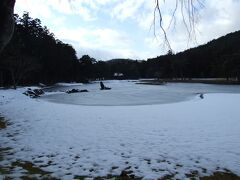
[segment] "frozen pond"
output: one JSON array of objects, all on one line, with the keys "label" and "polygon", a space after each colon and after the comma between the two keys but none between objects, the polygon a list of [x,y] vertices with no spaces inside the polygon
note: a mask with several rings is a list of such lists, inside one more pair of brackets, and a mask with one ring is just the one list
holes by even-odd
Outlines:
[{"label": "frozen pond", "polygon": [[[145,105],[162,104],[178,102],[185,101],[194,98],[197,94],[202,93],[240,93],[240,86],[236,85],[214,85],[204,84],[182,83],[170,83],[163,85],[148,85],[136,84],[136,81],[122,81],[114,80],[112,81],[104,81],[105,86],[113,88],[111,90],[107,90],[101,91],[100,88],[99,82],[94,82],[89,84],[79,85],[75,84],[71,85],[63,84],[65,85],[59,85],[46,89],[46,91],[51,92],[41,98],[48,101],[59,103],[70,104],[93,106],[118,106]],[[60,93],[73,88],[78,89],[86,89],[90,92],[68,94],[66,93]]]}]

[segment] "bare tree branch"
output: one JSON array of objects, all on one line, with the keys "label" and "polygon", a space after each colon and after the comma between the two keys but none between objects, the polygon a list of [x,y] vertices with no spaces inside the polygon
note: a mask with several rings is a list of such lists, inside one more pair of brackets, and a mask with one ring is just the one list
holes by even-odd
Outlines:
[{"label": "bare tree branch", "polygon": [[159,0],[155,0],[156,4],[154,11],[154,34],[156,38],[156,27],[155,29],[156,21],[156,11],[158,14],[160,19],[159,20],[159,24],[160,28],[162,31],[164,35],[164,39],[166,46],[167,44],[168,49],[172,50],[171,49],[171,47],[168,39],[167,34],[163,26],[163,21],[162,14],[159,4]]},{"label": "bare tree branch", "polygon": [[[196,17],[198,10],[197,6],[201,8],[202,7],[204,6],[201,0],[175,0],[175,6],[172,12],[172,14],[170,22],[167,28],[164,28],[163,25],[164,20],[163,17],[162,10],[160,6],[160,1],[164,1],[162,2],[165,3],[165,0],[155,0],[154,15],[153,23],[154,29],[154,35],[156,38],[156,29],[160,28],[163,34],[164,38],[164,42],[167,46],[169,50],[172,50],[167,31],[171,28],[172,24],[174,28],[176,24],[176,14],[178,10],[179,10],[182,17],[182,21],[185,27],[187,32],[188,40],[189,41],[193,39],[196,41]],[[157,22],[156,18],[159,18],[158,23]]]}]

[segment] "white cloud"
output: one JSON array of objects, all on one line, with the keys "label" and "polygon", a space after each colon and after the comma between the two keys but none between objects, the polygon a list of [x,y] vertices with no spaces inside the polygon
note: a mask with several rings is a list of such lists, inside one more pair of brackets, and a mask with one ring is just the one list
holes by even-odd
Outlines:
[{"label": "white cloud", "polygon": [[30,13],[32,17],[37,18],[37,17],[39,18],[41,17],[43,19],[51,17],[55,16],[54,15],[51,10],[49,6],[48,6],[44,3],[40,1],[36,0],[37,1],[27,0],[18,0],[20,1],[16,1],[15,12],[16,13],[21,14],[25,11],[29,12]]},{"label": "white cloud", "polygon": [[63,15],[77,15],[83,19],[85,21],[91,21],[96,19],[96,14],[90,9],[95,8],[91,5],[90,1],[81,1],[71,0],[73,1],[65,0],[33,0],[20,0],[16,2],[16,7],[15,11],[20,14],[24,11],[28,11],[33,17],[44,18],[42,19],[48,18],[52,18],[50,17],[56,16],[54,12],[55,11],[62,14]]},{"label": "white cloud", "polygon": [[[103,28],[97,28],[99,29],[93,28],[80,28],[82,27],[75,29],[70,29],[64,28],[59,30],[54,33],[58,37],[62,37],[60,39],[73,45],[77,50],[79,56],[86,54],[93,55],[96,59],[100,58],[101,59],[109,59],[115,57],[126,57],[124,58],[131,57],[135,57],[136,52],[135,54],[131,49],[131,44],[132,44],[131,40],[126,34],[126,33],[118,31],[113,29]],[[101,55],[97,58],[96,55]],[[89,53],[86,52],[89,51]]]},{"label": "white cloud", "polygon": [[65,16],[61,15],[57,15],[54,13],[49,5],[44,3],[44,1],[34,0],[36,1],[28,0],[21,0],[17,1],[16,0],[15,12],[21,16],[23,13],[24,12],[29,12],[29,13],[32,18],[39,18],[42,22],[43,25],[47,25],[49,29],[53,32],[56,27],[63,26],[65,23],[67,19]]},{"label": "white cloud", "polygon": [[62,13],[66,15],[77,15],[81,17],[84,21],[92,21],[96,19],[94,11],[90,10],[93,8],[95,8],[89,2],[91,2],[92,1],[88,1],[88,4],[87,1],[81,1],[71,0],[73,1],[65,0],[50,0],[52,1],[48,1],[48,3],[51,7],[51,8],[60,13]]},{"label": "white cloud", "polygon": [[225,1],[221,0],[223,1],[212,0],[211,2],[205,2],[207,3],[204,9],[202,10],[200,19],[197,28],[199,29],[200,33],[199,38],[200,42],[204,43],[214,38],[217,38],[230,32],[235,31],[240,29],[240,20],[239,22],[240,13],[239,8],[240,10],[240,1],[233,0]]},{"label": "white cloud", "polygon": [[119,31],[107,28],[85,28],[79,27],[81,28],[76,28],[72,29],[66,28],[60,29],[57,31],[55,31],[56,36],[66,40],[79,42],[82,46],[88,47],[99,48],[97,47],[106,48],[114,48],[129,47],[131,43],[131,41],[124,32],[119,32]]},{"label": "white cloud", "polygon": [[117,18],[121,20],[124,20],[128,18],[135,18],[137,13],[139,13],[139,9],[143,6],[146,0],[125,0],[125,1],[118,3],[114,8],[112,14],[112,16]]}]

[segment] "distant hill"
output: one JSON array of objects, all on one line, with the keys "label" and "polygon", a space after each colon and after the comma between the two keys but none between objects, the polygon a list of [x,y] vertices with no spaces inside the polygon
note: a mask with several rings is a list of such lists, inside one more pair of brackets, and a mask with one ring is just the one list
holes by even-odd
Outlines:
[{"label": "distant hill", "polygon": [[118,59],[112,59],[105,62],[112,64],[121,63],[132,62],[137,60],[129,59],[120,58]]},{"label": "distant hill", "polygon": [[138,68],[139,62],[138,60],[128,59],[124,59],[118,58],[120,59],[112,59],[108,61],[106,61],[107,66],[108,65],[110,72],[110,78],[116,78],[111,75],[113,75],[117,73],[119,73],[123,75],[121,78],[124,79],[129,79],[129,78],[133,79],[138,78],[140,77],[139,73],[139,69]]},{"label": "distant hill", "polygon": [[173,77],[182,78],[190,78],[197,77],[195,78],[212,77],[239,78],[240,76],[240,31],[236,31],[211,41],[206,44],[172,55],[171,54],[157,57],[156,58],[148,59],[148,66],[155,67],[153,69],[154,73],[163,78],[175,78]]}]

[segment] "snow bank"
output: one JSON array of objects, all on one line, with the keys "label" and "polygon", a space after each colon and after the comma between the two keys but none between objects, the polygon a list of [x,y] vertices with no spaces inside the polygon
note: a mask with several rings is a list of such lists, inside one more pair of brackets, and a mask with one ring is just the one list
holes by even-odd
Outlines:
[{"label": "snow bank", "polygon": [[0,145],[4,147],[12,147],[15,155],[9,155],[6,161],[1,161],[0,165],[19,160],[33,162],[47,171],[53,172],[55,176],[71,180],[75,175],[94,176],[104,176],[108,174],[119,175],[123,169],[132,170],[135,175],[147,179],[156,179],[168,174],[173,174],[175,178],[181,179],[186,178],[186,174],[196,170],[201,175],[210,174],[215,171],[229,169],[240,176],[240,129],[239,112],[240,94],[207,94],[203,100],[196,98],[190,101],[169,104],[132,106],[82,106],[59,104],[48,102],[38,99],[32,99],[21,94],[26,89],[22,88],[17,90],[0,90],[0,113],[12,123],[7,129],[0,131]]}]

